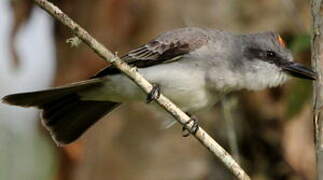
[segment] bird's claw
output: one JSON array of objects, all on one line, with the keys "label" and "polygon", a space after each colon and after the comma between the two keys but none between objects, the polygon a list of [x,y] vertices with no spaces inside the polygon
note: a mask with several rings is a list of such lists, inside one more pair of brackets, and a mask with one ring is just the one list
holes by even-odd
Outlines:
[{"label": "bird's claw", "polygon": [[194,116],[189,116],[191,117],[190,120],[188,120],[185,124],[185,126],[183,126],[182,131],[182,135],[183,137],[187,137],[191,134],[189,130],[186,127],[186,125],[191,124],[189,123],[193,122],[192,128],[191,131],[192,129],[192,134],[195,135],[199,128],[198,121],[196,117]]},{"label": "bird's claw", "polygon": [[156,99],[158,99],[160,95],[160,88],[159,84],[154,83],[152,84],[153,86],[152,90],[151,90],[148,94],[146,98],[146,103],[149,103]]}]

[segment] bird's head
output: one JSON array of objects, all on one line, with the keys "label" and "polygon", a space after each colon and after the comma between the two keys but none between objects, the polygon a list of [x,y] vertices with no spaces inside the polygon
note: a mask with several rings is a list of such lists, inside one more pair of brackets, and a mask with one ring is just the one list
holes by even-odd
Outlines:
[{"label": "bird's head", "polygon": [[[317,78],[317,74],[311,69],[299,63],[295,62],[290,50],[286,48],[285,42],[283,40],[278,34],[271,32],[263,32],[265,33],[260,33],[244,35],[241,36],[242,44],[243,66],[245,79],[248,81],[248,89],[254,89],[254,90],[277,86],[283,83],[287,80],[289,76],[305,79],[314,80]],[[255,80],[252,82],[253,78]]]}]

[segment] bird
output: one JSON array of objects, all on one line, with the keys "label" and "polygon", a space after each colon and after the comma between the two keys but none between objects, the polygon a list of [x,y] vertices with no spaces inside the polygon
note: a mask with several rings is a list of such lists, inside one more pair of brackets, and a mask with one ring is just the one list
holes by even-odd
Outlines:
[{"label": "bird", "polygon": [[161,34],[139,47],[127,53],[120,58],[131,66],[136,67],[138,72],[146,79],[153,84],[153,90],[147,95],[133,82],[112,65],[106,67],[87,80],[39,91],[20,93],[8,95],[2,98],[4,104],[26,107],[35,107],[41,109],[41,119],[42,123],[50,133],[55,142],[59,145],[64,145],[74,142],[90,127],[100,119],[124,103],[145,100],[149,102],[157,98],[159,93],[163,93],[167,97],[185,112],[192,114],[211,107],[217,103],[222,97],[231,92],[241,90],[260,90],[278,86],[284,83],[292,76],[303,79],[316,80],[318,76],[312,69],[294,61],[293,55],[279,34],[272,31],[242,34],[213,29],[194,27],[186,27],[172,30]]}]

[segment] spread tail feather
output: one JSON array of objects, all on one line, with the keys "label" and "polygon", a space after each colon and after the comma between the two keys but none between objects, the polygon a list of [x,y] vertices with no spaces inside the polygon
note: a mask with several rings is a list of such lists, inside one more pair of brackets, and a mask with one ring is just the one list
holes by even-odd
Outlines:
[{"label": "spread tail feather", "polygon": [[41,116],[43,125],[48,129],[54,140],[59,145],[69,144],[78,138],[92,125],[105,115],[117,107],[120,103],[105,101],[97,101],[81,100],[81,99],[77,92],[84,91],[102,85],[103,79],[92,79],[91,80],[85,81],[47,90],[9,95],[4,97],[3,101],[8,104],[27,107],[34,106],[42,110]]},{"label": "spread tail feather", "polygon": [[82,101],[78,95],[74,94],[71,94],[46,104],[41,107],[42,111],[42,122],[44,126],[48,129],[54,140],[58,145],[68,144],[74,141],[82,135],[87,129],[101,118],[111,111],[119,105],[119,103],[102,101]]},{"label": "spread tail feather", "polygon": [[79,82],[70,84],[63,86],[53,88],[46,90],[31,92],[23,93],[19,93],[6,96],[2,98],[3,102],[7,104],[26,107],[34,106],[39,107],[45,104],[60,98],[63,96],[84,90],[88,88],[92,88],[95,86],[100,86],[104,80],[99,78],[95,78],[97,79],[93,79]]}]

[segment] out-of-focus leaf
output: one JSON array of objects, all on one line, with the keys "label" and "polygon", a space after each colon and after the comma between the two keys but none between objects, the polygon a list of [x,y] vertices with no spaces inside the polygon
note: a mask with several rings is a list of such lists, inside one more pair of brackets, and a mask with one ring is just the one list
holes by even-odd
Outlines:
[{"label": "out-of-focus leaf", "polygon": [[[310,97],[311,95],[312,89],[311,82],[309,81],[308,81],[296,79],[292,80],[294,81],[291,85],[287,100],[286,118],[289,119],[296,115],[300,112],[304,105]],[[291,40],[289,44],[289,48],[292,50],[293,54],[297,54],[311,50],[310,49],[310,43],[311,39],[309,34],[298,34],[300,35],[295,35]]]},{"label": "out-of-focus leaf", "polygon": [[286,113],[285,115],[287,119],[289,119],[296,115],[300,112],[304,105],[309,99],[311,97],[312,89],[311,83],[310,81],[302,80],[295,80],[293,84],[291,86],[291,90],[287,98],[287,108]]},{"label": "out-of-focus leaf", "polygon": [[290,44],[290,48],[293,52],[297,53],[302,52],[306,50],[310,49],[310,40],[311,42],[310,35],[308,34],[301,34],[296,36],[294,37],[296,38],[293,38]]}]

